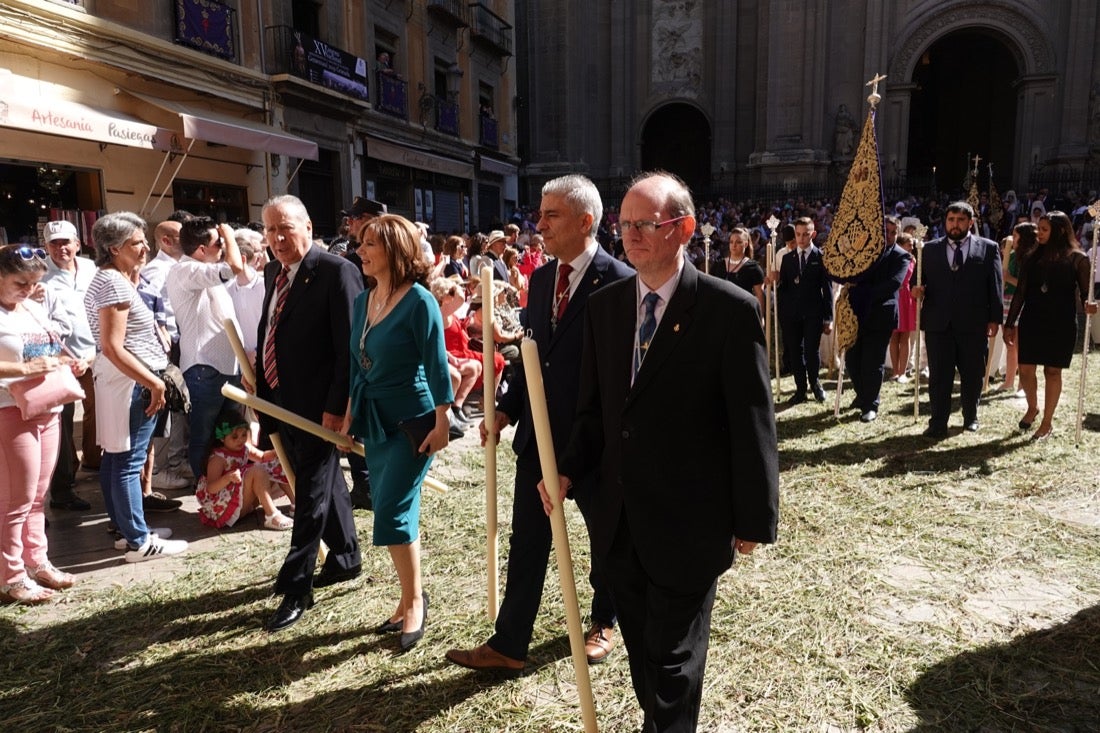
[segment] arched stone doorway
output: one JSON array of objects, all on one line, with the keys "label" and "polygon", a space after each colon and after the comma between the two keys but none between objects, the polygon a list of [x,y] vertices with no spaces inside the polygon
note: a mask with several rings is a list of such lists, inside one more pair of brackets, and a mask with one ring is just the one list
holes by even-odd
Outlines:
[{"label": "arched stone doorway", "polygon": [[1014,84],[1021,74],[1015,56],[1003,40],[981,29],[966,29],[950,33],[933,42],[921,55],[913,71],[908,144],[908,174],[912,180],[925,179],[936,168],[936,185],[939,190],[952,191],[961,188],[967,169],[974,165],[965,160],[979,154],[981,181],[984,189],[988,163],[992,161],[995,181],[1002,191],[1011,186],[1015,163],[1017,100]]},{"label": "arched stone doorway", "polygon": [[643,169],[648,170],[659,168],[677,174],[695,191],[704,191],[710,182],[711,130],[708,120],[696,107],[682,103],[670,103],[655,110],[644,125],[641,141],[641,161]]}]

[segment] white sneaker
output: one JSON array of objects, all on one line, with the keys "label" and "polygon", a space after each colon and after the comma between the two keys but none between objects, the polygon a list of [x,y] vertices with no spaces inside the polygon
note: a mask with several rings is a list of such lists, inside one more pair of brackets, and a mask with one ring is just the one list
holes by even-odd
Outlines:
[{"label": "white sneaker", "polygon": [[125,560],[131,563],[142,562],[185,552],[188,548],[188,542],[180,540],[164,540],[154,535],[150,535],[145,544],[135,550],[129,550],[125,555]]},{"label": "white sneaker", "polygon": [[190,488],[192,484],[192,480],[176,472],[169,470],[165,470],[152,473],[152,486],[154,489],[169,490],[178,490]]},{"label": "white sneaker", "polygon": [[911,378],[905,374],[897,376],[896,381],[900,384],[906,384],[910,382]]},{"label": "white sneaker", "polygon": [[[161,539],[167,539],[172,536],[173,531],[169,528],[150,528],[149,533]],[[128,542],[123,538],[115,539],[114,548],[117,550],[128,550]]]}]

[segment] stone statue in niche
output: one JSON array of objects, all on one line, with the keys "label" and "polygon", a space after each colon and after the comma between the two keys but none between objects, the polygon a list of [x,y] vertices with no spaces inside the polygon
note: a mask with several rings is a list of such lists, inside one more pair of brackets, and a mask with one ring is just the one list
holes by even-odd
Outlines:
[{"label": "stone statue in niche", "polygon": [[853,153],[855,146],[856,124],[854,119],[849,112],[845,104],[840,104],[835,118],[834,137],[834,154],[841,157],[850,157]]}]

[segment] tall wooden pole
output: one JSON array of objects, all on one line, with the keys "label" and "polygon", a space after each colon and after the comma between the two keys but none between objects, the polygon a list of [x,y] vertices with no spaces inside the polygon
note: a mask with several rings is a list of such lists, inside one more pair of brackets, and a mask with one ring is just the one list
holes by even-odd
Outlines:
[{"label": "tall wooden pole", "polygon": [[495,349],[493,314],[495,306],[495,297],[493,281],[493,268],[483,265],[481,272],[483,363],[483,419],[488,429],[484,451],[486,498],[486,557],[487,579],[487,610],[490,620],[496,621],[499,608],[498,533],[497,481],[495,417],[495,398],[496,386],[494,357]]}]

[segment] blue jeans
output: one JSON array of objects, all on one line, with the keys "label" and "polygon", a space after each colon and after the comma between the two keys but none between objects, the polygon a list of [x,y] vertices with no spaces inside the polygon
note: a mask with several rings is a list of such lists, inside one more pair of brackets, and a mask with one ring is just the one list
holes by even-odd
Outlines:
[{"label": "blue jeans", "polygon": [[204,364],[196,364],[184,372],[183,376],[189,391],[191,406],[189,423],[190,433],[188,448],[188,462],[196,478],[205,475],[206,468],[205,463],[207,449],[212,438],[217,417],[227,402],[220,391],[223,384],[230,383],[240,387],[240,380],[238,376],[222,374],[212,367]]},{"label": "blue jeans", "polygon": [[122,453],[103,452],[100,468],[100,482],[107,513],[131,547],[138,547],[146,542],[149,531],[145,521],[142,498],[141,471],[146,461],[149,445],[157,418],[144,415],[148,403],[141,397],[142,385],[136,384],[132,392],[129,418],[130,450]]}]

